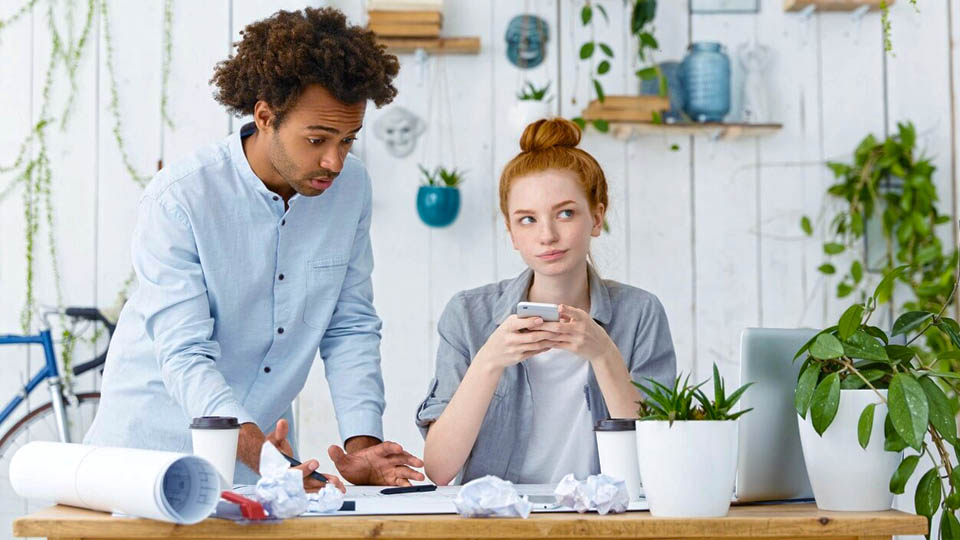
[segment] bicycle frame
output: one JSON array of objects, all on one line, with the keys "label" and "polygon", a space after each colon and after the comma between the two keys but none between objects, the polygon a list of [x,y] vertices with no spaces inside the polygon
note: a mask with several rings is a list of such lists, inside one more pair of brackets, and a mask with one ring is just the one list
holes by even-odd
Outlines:
[{"label": "bicycle frame", "polygon": [[0,412],[0,423],[4,422],[35,388],[43,381],[47,379],[59,437],[62,442],[70,442],[66,424],[61,380],[56,362],[54,345],[49,327],[34,335],[0,335],[0,345],[27,344],[37,344],[43,347],[45,359],[44,367],[31,378],[24,388],[22,393],[15,396]]}]

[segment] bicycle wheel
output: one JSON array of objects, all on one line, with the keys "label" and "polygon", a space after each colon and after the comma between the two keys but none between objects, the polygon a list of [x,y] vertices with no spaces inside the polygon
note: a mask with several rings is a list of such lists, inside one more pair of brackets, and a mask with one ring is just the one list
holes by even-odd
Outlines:
[{"label": "bicycle wheel", "polygon": [[[52,505],[52,501],[29,500],[20,498],[13,490],[9,476],[10,461],[17,450],[31,441],[59,441],[52,403],[48,402],[30,411],[0,437],[0,539],[12,538],[12,524],[15,519],[33,511]],[[65,409],[68,420],[68,427],[72,442],[80,442],[93,420],[100,398],[100,392],[76,393],[76,402],[70,403],[65,399]]]}]

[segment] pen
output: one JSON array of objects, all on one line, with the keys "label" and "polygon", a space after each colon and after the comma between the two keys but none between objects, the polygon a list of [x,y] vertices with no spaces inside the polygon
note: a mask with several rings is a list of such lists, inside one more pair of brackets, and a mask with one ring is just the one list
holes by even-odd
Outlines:
[{"label": "pen", "polygon": [[[295,467],[303,464],[296,459],[281,452],[281,455],[293,466]],[[314,471],[309,474],[310,478],[325,483],[327,482],[327,479],[319,473]]]},{"label": "pen", "polygon": [[436,490],[438,486],[431,484],[426,484],[422,485],[416,485],[397,487],[384,488],[380,493],[385,495],[421,492],[430,492]]}]

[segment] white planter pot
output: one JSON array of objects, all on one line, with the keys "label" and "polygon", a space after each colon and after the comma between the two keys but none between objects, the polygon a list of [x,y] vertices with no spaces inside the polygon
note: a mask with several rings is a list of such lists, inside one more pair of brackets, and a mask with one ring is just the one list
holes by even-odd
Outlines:
[{"label": "white planter pot", "polygon": [[[884,421],[887,414],[887,407],[871,389],[861,390],[842,390],[836,417],[821,437],[814,431],[810,413],[805,420],[798,415],[799,432],[806,467],[818,508],[833,511],[879,511],[891,509],[894,495],[889,491],[889,481],[901,460],[902,452],[884,452]],[[857,431],[859,418],[864,408],[871,403],[876,403],[870,441],[866,449],[859,447]],[[881,390],[882,395],[886,396],[886,390]]]},{"label": "white planter pot", "polygon": [[738,421],[677,421],[671,427],[667,421],[636,421],[638,463],[646,497],[652,515],[659,517],[716,517],[726,515],[733,495],[738,451]]},{"label": "white planter pot", "polygon": [[514,105],[511,115],[511,125],[520,132],[529,124],[537,120],[554,116],[553,111],[552,102],[525,100],[518,100]]}]

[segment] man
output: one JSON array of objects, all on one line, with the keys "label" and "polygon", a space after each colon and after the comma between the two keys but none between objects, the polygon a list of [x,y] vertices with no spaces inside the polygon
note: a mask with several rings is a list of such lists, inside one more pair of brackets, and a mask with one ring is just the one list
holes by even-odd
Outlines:
[{"label": "man", "polygon": [[[422,467],[422,462],[392,442],[381,443],[384,394],[379,355],[381,322],[372,306],[370,225],[371,184],[361,162],[348,152],[362,126],[367,99],[382,107],[397,95],[392,82],[399,70],[398,60],[376,44],[372,34],[348,23],[336,9],[310,9],[279,13],[246,27],[235,56],[217,65],[212,81],[218,88],[216,99],[235,114],[251,114],[255,120],[227,139],[159,172],[142,195],[133,242],[133,260],[139,285],[122,312],[107,358],[99,412],[84,442],[91,444],[191,451],[189,421],[198,416],[235,416],[241,421],[236,482],[253,483],[265,439],[290,454],[291,402],[303,387],[318,348],[322,356],[345,449],[331,445],[329,454],[342,477],[355,484],[405,485],[424,476],[409,467]],[[319,464],[311,458],[300,466],[307,490],[317,490],[324,484],[307,477]]]}]

